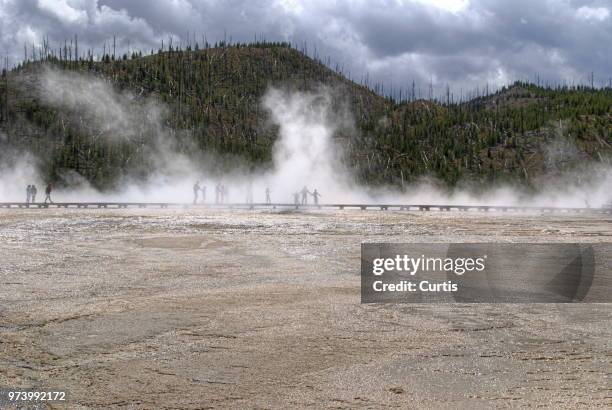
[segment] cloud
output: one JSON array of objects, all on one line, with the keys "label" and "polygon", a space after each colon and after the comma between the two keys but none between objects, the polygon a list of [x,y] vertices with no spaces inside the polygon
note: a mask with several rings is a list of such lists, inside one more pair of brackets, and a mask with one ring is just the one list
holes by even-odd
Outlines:
[{"label": "cloud", "polygon": [[86,24],[87,20],[87,12],[78,8],[82,5],[80,1],[73,6],[73,2],[66,0],[39,0],[38,4],[41,11],[48,13],[50,17],[56,19],[60,22],[69,25],[73,24],[82,26]]},{"label": "cloud", "polygon": [[577,16],[584,20],[592,20],[603,21],[609,18],[611,12],[607,8],[601,7],[594,8],[586,6],[582,6],[577,11]]},{"label": "cloud", "polygon": [[600,84],[607,83],[612,69],[612,27],[610,16],[612,6],[608,0],[545,0],[537,2],[525,0],[508,1],[500,0],[337,0],[333,2],[321,0],[229,0],[135,0],[127,2],[118,0],[0,0],[0,52],[10,55],[11,61],[16,62],[23,57],[23,44],[40,43],[43,36],[48,36],[52,46],[78,34],[80,49],[92,48],[98,53],[116,37],[119,50],[126,51],[128,47],[149,51],[172,39],[175,44],[197,41],[202,43],[204,35],[210,43],[221,40],[250,41],[255,37],[306,44],[311,55],[316,48],[319,57],[329,57],[355,79],[369,78],[371,82],[384,82],[386,89],[402,87],[408,89],[413,80],[424,89],[431,82],[440,94],[448,83],[453,89],[470,89],[487,84],[493,87],[512,80],[540,78],[549,81],[586,82],[592,71]]}]

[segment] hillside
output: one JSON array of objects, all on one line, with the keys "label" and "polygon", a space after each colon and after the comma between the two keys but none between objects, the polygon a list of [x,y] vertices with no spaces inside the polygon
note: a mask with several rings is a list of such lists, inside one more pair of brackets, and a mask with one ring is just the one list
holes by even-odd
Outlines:
[{"label": "hillside", "polygon": [[[163,127],[169,127],[175,148],[186,153],[205,152],[241,158],[248,163],[263,166],[270,164],[272,146],[279,132],[269,121],[261,105],[262,96],[270,86],[311,91],[323,85],[331,88],[338,104],[347,103],[357,128],[341,130],[338,137],[346,141],[347,155],[345,160],[361,182],[371,184],[387,183],[402,185],[423,176],[434,176],[452,185],[466,179],[474,181],[513,181],[529,185],[539,175],[556,173],[584,164],[585,160],[609,162],[612,155],[612,89],[596,90],[584,88],[543,88],[519,83],[491,95],[460,103],[442,104],[426,101],[395,102],[351,81],[317,61],[284,44],[265,43],[193,50],[169,50],[145,56],[136,54],[115,60],[107,55],[100,63],[92,60],[62,61],[52,57],[43,62],[29,62],[2,76],[0,87],[0,130],[6,137],[1,140],[2,146],[28,150],[41,159],[41,167],[51,180],[61,183],[66,171],[74,171],[102,189],[109,189],[124,172],[145,176],[157,166],[145,153],[156,124],[139,124],[122,129],[103,127],[71,112],[48,103],[39,93],[41,76],[48,66],[65,73],[92,74],[113,84],[116,89],[128,91],[134,105],[146,110],[148,101],[161,101],[169,110],[161,112]],[[99,138],[104,133],[113,133],[113,139]]]}]

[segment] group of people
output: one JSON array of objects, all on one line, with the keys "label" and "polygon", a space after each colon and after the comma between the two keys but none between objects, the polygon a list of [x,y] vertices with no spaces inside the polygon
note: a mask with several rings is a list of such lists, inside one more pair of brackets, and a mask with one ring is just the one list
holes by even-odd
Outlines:
[{"label": "group of people", "polygon": [[[315,206],[319,204],[319,198],[322,196],[316,188],[311,192],[305,185],[301,191],[295,192],[293,195],[295,205],[308,205],[308,196],[312,195]],[[193,187],[193,204],[197,204],[199,200],[201,204],[206,202],[206,185],[200,185],[200,181],[196,181]],[[227,201],[229,193],[227,186],[220,182],[215,186],[215,204],[222,204]],[[253,204],[253,187],[252,182],[247,183],[246,200],[246,204]],[[271,195],[271,189],[268,187],[265,188],[265,204],[272,204]]]},{"label": "group of people", "polygon": [[[26,204],[35,203],[36,201],[36,197],[38,190],[36,186],[33,184],[27,186],[26,191]],[[53,189],[52,185],[48,184],[45,189],[45,198],[44,203],[53,203],[51,196]]]},{"label": "group of people", "polygon": [[[220,181],[215,187],[215,204],[225,204],[229,197],[229,188]],[[200,199],[200,203],[206,203],[206,191],[207,189],[205,185],[200,185],[200,181],[196,181],[193,187],[193,204],[197,204]],[[252,204],[253,202],[253,188],[251,182],[247,186],[246,202]],[[267,187],[265,191],[266,204],[271,204],[271,190]],[[199,198],[201,193],[201,199]]]},{"label": "group of people", "polygon": [[[229,189],[220,181],[215,187],[215,204],[220,204],[225,203],[229,195]],[[206,195],[207,189],[206,185],[200,185],[200,181],[196,181],[193,187],[193,204],[197,204],[201,193],[201,199],[200,203],[206,203]]]},{"label": "group of people", "polygon": [[[319,198],[321,195],[316,188],[311,192],[305,185],[301,191],[295,192],[293,195],[295,205],[308,205],[308,196],[312,195],[315,206],[319,204]],[[215,188],[215,204],[224,204],[228,198],[229,191],[226,185],[219,181]],[[200,181],[196,181],[193,187],[193,193],[194,195],[193,204],[197,204],[201,193],[201,203],[206,203],[206,185],[200,185]],[[26,191],[26,204],[35,203],[38,190],[35,185],[28,185]],[[51,196],[53,189],[52,184],[47,184],[45,191],[45,198],[44,203],[53,203]],[[247,187],[246,203],[253,204],[253,187],[250,181]],[[269,187],[265,188],[265,204],[272,204],[271,195],[271,191]]]},{"label": "group of people", "polygon": [[26,189],[26,202],[27,204],[36,202],[37,189],[35,185],[28,185]]},{"label": "group of people", "polygon": [[[316,188],[311,192],[308,190],[307,186],[304,186],[301,191],[295,192],[293,195],[295,205],[308,205],[308,195],[311,195],[313,198],[314,204],[317,205],[319,204],[319,199],[322,195],[318,191]],[[301,195],[301,201],[299,200]]]}]

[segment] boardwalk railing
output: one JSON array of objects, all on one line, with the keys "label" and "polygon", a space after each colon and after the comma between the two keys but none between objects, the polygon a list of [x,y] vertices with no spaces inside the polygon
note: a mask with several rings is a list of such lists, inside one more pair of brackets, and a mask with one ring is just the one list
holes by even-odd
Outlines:
[{"label": "boardwalk railing", "polygon": [[192,208],[231,209],[330,209],[342,210],[347,209],[409,211],[464,211],[499,212],[526,212],[561,213],[612,213],[612,207],[594,208],[559,207],[517,206],[482,205],[455,205],[423,204],[313,204],[306,205],[286,203],[277,203],[273,204],[259,203],[196,204],[182,203],[146,202],[73,202],[39,203],[7,202],[0,202],[0,208],[17,209],[22,208],[38,209],[61,208],[112,208],[116,209],[131,208],[177,208],[188,209]]}]

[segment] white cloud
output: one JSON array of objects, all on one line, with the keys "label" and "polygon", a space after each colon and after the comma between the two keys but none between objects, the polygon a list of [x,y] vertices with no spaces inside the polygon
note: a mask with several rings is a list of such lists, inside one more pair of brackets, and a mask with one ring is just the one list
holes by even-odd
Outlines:
[{"label": "white cloud", "polygon": [[87,11],[83,10],[84,6],[83,1],[59,0],[38,0],[38,5],[40,9],[48,13],[54,17],[59,21],[66,24],[70,24],[85,25],[87,21]]},{"label": "white cloud", "polygon": [[298,0],[278,0],[278,2],[279,6],[283,8],[284,11],[290,14],[301,14],[304,10],[304,5]]},{"label": "white cloud", "polygon": [[590,20],[603,21],[609,18],[611,12],[607,8],[601,7],[596,8],[585,6],[578,8],[577,12],[577,16],[581,19],[586,20]]},{"label": "white cloud", "polygon": [[469,0],[411,0],[420,4],[432,6],[441,10],[453,13],[458,13],[463,11],[467,9],[470,4]]}]

